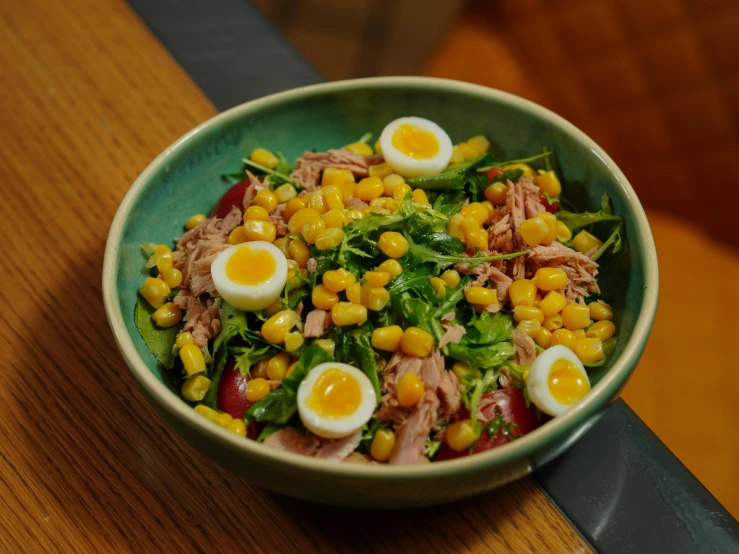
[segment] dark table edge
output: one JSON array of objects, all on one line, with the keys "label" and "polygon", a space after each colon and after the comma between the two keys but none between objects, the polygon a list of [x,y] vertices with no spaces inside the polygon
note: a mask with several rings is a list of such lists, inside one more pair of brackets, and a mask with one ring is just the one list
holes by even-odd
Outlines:
[{"label": "dark table edge", "polygon": [[[739,551],[739,524],[665,446],[622,400],[616,400],[588,433],[563,455],[534,473],[534,478],[546,496],[587,543],[597,552],[720,552]],[[248,100],[287,89],[322,82],[321,78],[261,13],[245,0],[127,0],[130,5],[217,108],[222,111]]]}]

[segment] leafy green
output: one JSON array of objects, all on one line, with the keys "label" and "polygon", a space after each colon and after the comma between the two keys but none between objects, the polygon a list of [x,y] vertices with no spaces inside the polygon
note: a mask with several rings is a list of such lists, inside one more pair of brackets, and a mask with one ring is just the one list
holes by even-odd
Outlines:
[{"label": "leafy green", "polygon": [[467,407],[471,414],[475,414],[481,397],[487,392],[497,389],[497,381],[498,373],[491,369],[485,372],[481,378],[476,379],[472,379],[468,382],[463,384],[465,388],[463,395],[463,404]]},{"label": "leafy green", "polygon": [[250,346],[240,346],[229,348],[230,353],[234,356],[236,361],[235,366],[244,376],[250,375],[250,367],[261,360],[273,356],[279,352],[276,348],[269,346],[258,347],[255,345]]},{"label": "leafy green", "polygon": [[[287,175],[275,169],[271,169],[243,157],[242,161],[246,165],[256,169],[270,177],[270,181],[274,184],[290,183],[298,190],[302,190],[301,186]],[[283,168],[290,167],[286,159],[283,157],[280,161],[284,160]],[[277,166],[279,168],[279,161]]]},{"label": "leafy green", "polygon": [[483,346],[473,346],[453,343],[448,345],[449,356],[458,361],[466,363],[473,367],[481,369],[490,369],[501,364],[513,356],[515,352],[513,345],[509,342],[501,342],[493,345]]},{"label": "leafy green", "polygon": [[489,256],[482,256],[466,257],[462,255],[458,255],[444,254],[434,250],[423,244],[419,244],[407,237],[409,244],[409,255],[415,258],[422,263],[430,262],[434,264],[434,273],[439,273],[451,265],[458,263],[466,263],[471,266],[475,266],[488,261],[503,260],[509,260],[528,253],[528,251],[515,252],[510,254]]},{"label": "leafy green", "polygon": [[599,367],[605,365],[606,361],[609,356],[614,350],[616,346],[618,339],[617,337],[612,337],[603,342],[603,350],[604,356],[599,360],[595,362],[584,362],[583,365],[587,367]]},{"label": "leafy green", "polygon": [[151,316],[155,310],[143,299],[139,295],[134,313],[134,322],[142,338],[158,362],[166,369],[170,369],[174,366],[175,358],[173,348],[180,326],[174,326],[167,328],[161,328],[155,325]]},{"label": "leafy green", "polygon": [[245,421],[266,421],[284,425],[295,413],[297,409],[297,395],[298,387],[311,369],[319,364],[332,361],[333,357],[314,342],[305,348],[299,359],[296,367],[290,375],[282,380],[282,386],[273,390],[264,398],[250,407],[245,416]]},{"label": "leafy green", "polygon": [[274,170],[275,170],[276,174],[289,175],[293,171],[293,167],[287,159],[281,152],[277,152],[276,156],[278,159],[278,163]]},{"label": "leafy green", "polygon": [[329,337],[335,342],[334,358],[340,362],[349,364],[361,369],[367,376],[373,385],[378,401],[381,395],[380,387],[379,372],[377,365],[377,355],[371,344],[372,327],[366,324],[364,326],[350,330],[337,326],[332,327]]},{"label": "leafy green", "polygon": [[508,181],[515,182],[523,176],[523,170],[519,169],[512,170],[505,170],[502,175],[495,176],[491,183],[500,182],[507,183]]},{"label": "leafy green", "polygon": [[[433,209],[438,212],[450,217],[460,211],[467,199],[465,192],[463,190],[454,189],[450,190],[443,190],[438,192],[436,197],[433,201]],[[430,199],[433,198],[433,193],[429,192]]]},{"label": "leafy green", "polygon": [[512,160],[500,161],[496,161],[490,164],[483,167],[479,167],[477,171],[486,171],[493,168],[502,167],[507,165],[520,164],[529,164],[533,162],[541,159],[545,159],[553,155],[553,152],[551,150],[545,149],[545,151],[541,154],[525,158]]},{"label": "leafy green", "polygon": [[484,311],[477,319],[472,322],[462,340],[462,344],[490,345],[511,340],[514,326],[511,316],[500,312],[493,314]]},{"label": "leafy green", "polygon": [[512,432],[518,425],[512,422],[508,422],[499,414],[485,424],[483,427],[483,431],[488,433],[489,436],[494,436],[500,432],[505,436],[512,440],[519,437],[513,435]]},{"label": "leafy green", "polygon": [[434,440],[429,436],[426,441],[424,448],[424,454],[427,458],[432,459],[437,453],[441,445],[441,440]]},{"label": "leafy green", "polygon": [[611,235],[595,253],[592,258],[593,261],[597,261],[607,250],[609,247],[613,247],[611,253],[614,254],[620,250],[622,245],[622,240],[621,233],[623,226],[623,221],[621,221]]},{"label": "leafy green", "polygon": [[410,178],[406,181],[412,188],[419,188],[427,190],[452,189],[463,189],[470,179],[475,179],[479,176],[473,170],[482,163],[493,163],[495,159],[489,152],[456,164],[449,165],[445,172],[435,175]]},{"label": "leafy green", "polygon": [[274,433],[284,428],[284,425],[278,424],[271,422],[264,427],[257,438],[257,442],[261,443]]},{"label": "leafy green", "polygon": [[357,142],[367,144],[372,140],[373,134],[370,132],[368,132],[364,134],[357,140]]},{"label": "leafy green", "polygon": [[361,431],[361,438],[358,450],[362,453],[369,454],[372,442],[377,431],[382,428],[380,422],[376,418],[372,417],[363,427]]},{"label": "leafy green", "polygon": [[604,194],[602,198],[602,208],[597,212],[585,212],[577,213],[561,210],[557,212],[557,218],[567,226],[571,232],[596,223],[607,221],[623,222],[623,217],[615,215],[612,212],[608,195]]}]

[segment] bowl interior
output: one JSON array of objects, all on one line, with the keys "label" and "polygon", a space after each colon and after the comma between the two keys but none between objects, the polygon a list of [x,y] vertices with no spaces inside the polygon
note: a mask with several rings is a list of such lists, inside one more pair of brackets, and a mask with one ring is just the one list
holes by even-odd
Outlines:
[{"label": "bowl interior", "polygon": [[477,91],[453,87],[429,88],[428,83],[397,83],[389,82],[341,89],[308,89],[300,95],[280,95],[253,105],[234,109],[216,123],[201,127],[168,151],[132,201],[128,215],[123,222],[117,256],[117,283],[120,307],[126,327],[138,353],[158,379],[177,394],[179,377],[173,373],[161,370],[136,329],[133,318],[137,290],[147,273],[144,269],[145,259],[139,245],[146,241],[170,244],[173,238],[183,233],[183,222],[194,213],[208,213],[227,187],[219,175],[240,170],[240,160],[258,146],[282,152],[291,162],[305,150],[335,148],[356,140],[369,130],[376,138],[388,122],[398,117],[412,115],[429,118],[443,127],[455,143],[482,133],[492,139],[494,152],[502,159],[513,159],[540,153],[545,145],[557,152],[565,195],[580,209],[598,210],[602,193],[609,192],[617,214],[627,216],[624,249],[607,261],[600,278],[601,287],[615,310],[615,322],[621,339],[609,364],[590,373],[594,382],[599,381],[623,350],[634,327],[644,299],[644,260],[648,259],[648,241],[632,216],[632,200],[605,160],[572,130],[563,128],[540,111],[507,95],[492,97],[481,89]]}]

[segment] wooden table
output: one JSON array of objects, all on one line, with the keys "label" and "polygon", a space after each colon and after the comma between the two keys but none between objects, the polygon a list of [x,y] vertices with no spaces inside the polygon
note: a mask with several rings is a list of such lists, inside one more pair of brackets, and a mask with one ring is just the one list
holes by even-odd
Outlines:
[{"label": "wooden table", "polygon": [[144,402],[117,351],[104,314],[101,296],[101,265],[107,231],[117,205],[138,173],[168,144],[196,124],[215,114],[215,109],[126,5],[112,0],[2,2],[0,6],[0,187],[0,232],[3,239],[0,272],[2,383],[0,392],[0,551],[80,551],[344,551],[585,551],[588,547],[529,478],[484,496],[448,506],[395,513],[353,511],[322,507],[273,495],[232,476],[182,442]]}]

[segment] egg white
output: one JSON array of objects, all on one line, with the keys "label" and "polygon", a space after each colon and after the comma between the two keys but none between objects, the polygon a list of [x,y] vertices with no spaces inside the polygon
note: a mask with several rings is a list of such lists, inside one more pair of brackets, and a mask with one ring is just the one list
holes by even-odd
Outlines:
[{"label": "egg white", "polygon": [[[380,137],[380,143],[382,154],[385,160],[393,169],[395,173],[408,178],[432,175],[440,173],[447,167],[451,158],[453,145],[449,136],[439,125],[427,119],[418,117],[401,117],[388,124],[384,129]],[[426,159],[415,159],[399,151],[392,143],[393,136],[398,127],[405,123],[409,124],[415,127],[432,133],[438,142],[439,150],[436,156]]]},{"label": "egg white", "polygon": [[[265,241],[254,241],[231,246],[217,255],[211,266],[211,273],[216,290],[223,299],[234,307],[246,311],[256,311],[266,308],[280,296],[286,284],[288,267],[284,254],[274,245]],[[255,285],[238,284],[229,279],[226,272],[226,264],[236,251],[243,248],[249,248],[255,251],[267,251],[275,262],[275,270],[269,278]]]},{"label": "egg white", "polygon": [[[366,422],[371,418],[377,404],[377,398],[372,384],[369,379],[362,371],[351,365],[334,362],[327,362],[314,367],[300,384],[297,395],[297,406],[301,420],[307,429],[318,436],[326,438],[340,438],[348,436],[361,429]],[[361,395],[361,400],[357,409],[349,416],[338,418],[327,418],[320,415],[308,406],[308,398],[311,394],[318,379],[324,372],[334,368],[342,370],[354,377],[359,384]]]},{"label": "egg white", "polygon": [[559,416],[576,404],[562,404],[553,397],[549,389],[549,376],[553,365],[557,360],[565,359],[573,363],[581,373],[585,381],[590,385],[588,375],[582,363],[573,351],[562,345],[554,345],[538,355],[530,367],[527,379],[527,389],[530,400],[543,412],[551,416]]}]

